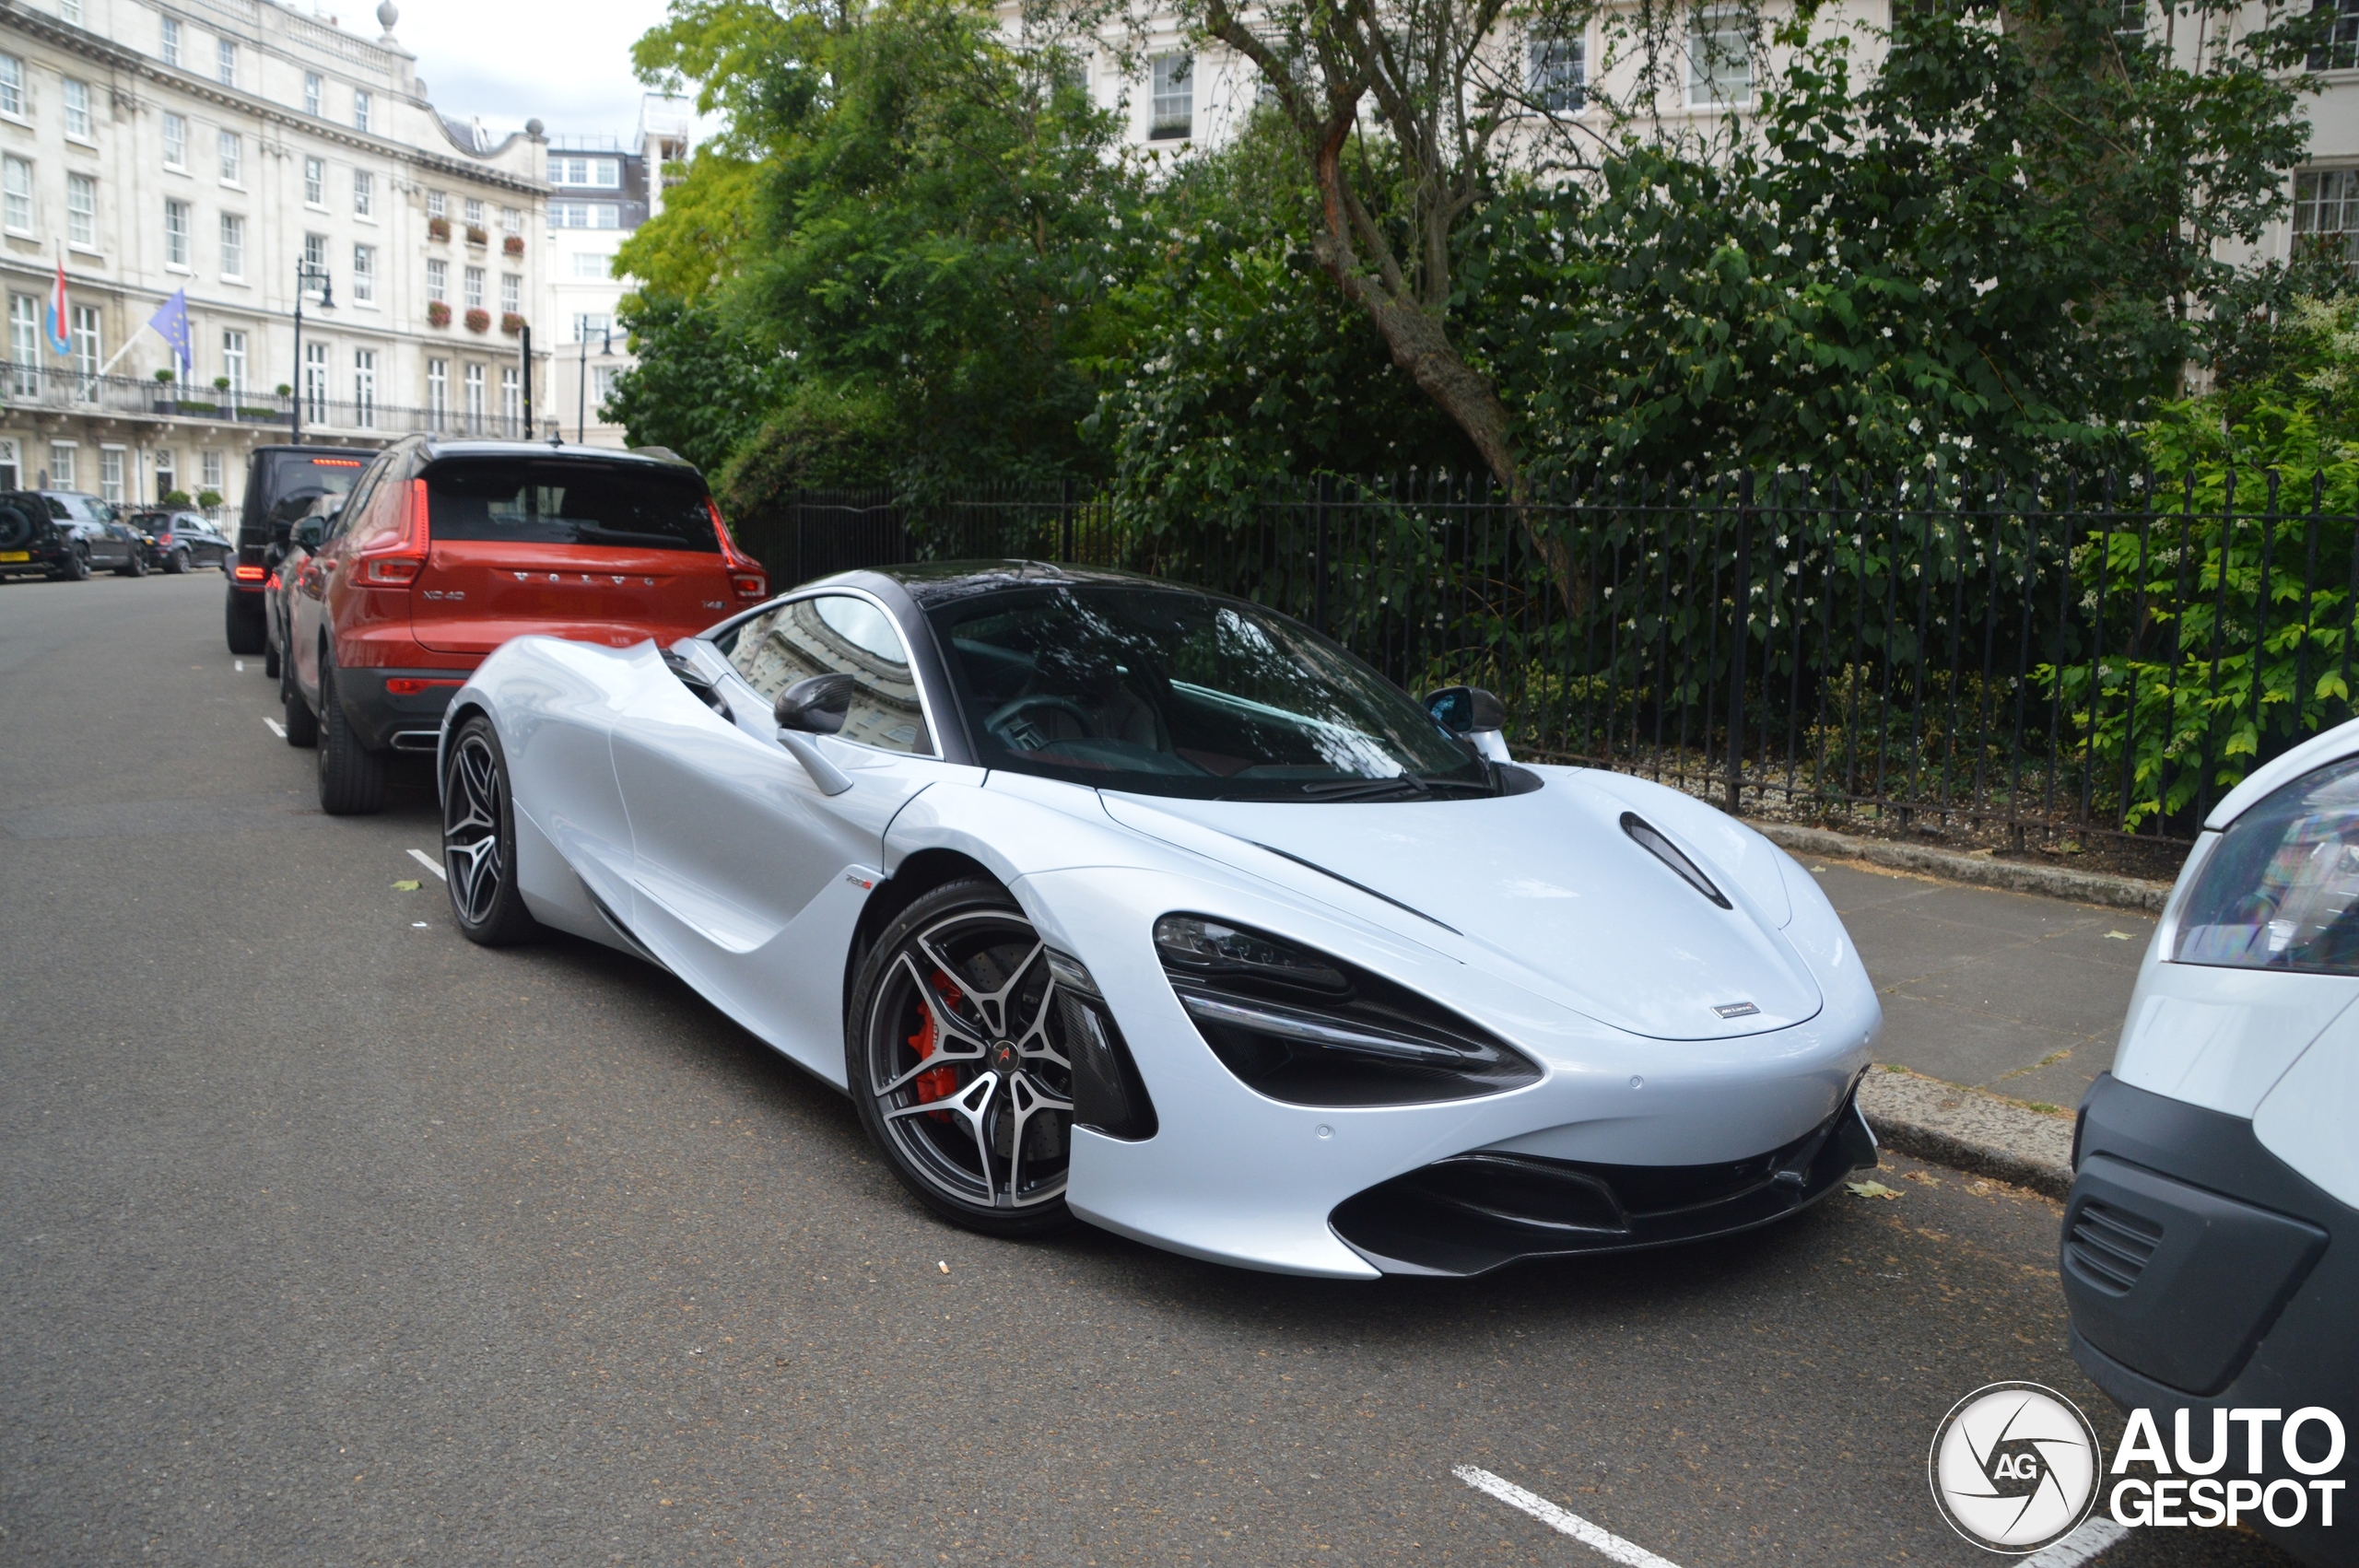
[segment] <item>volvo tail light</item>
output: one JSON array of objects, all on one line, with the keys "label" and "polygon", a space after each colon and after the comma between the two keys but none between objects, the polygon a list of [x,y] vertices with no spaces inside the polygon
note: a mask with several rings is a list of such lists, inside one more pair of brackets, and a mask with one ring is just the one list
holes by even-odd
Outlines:
[{"label": "volvo tail light", "polygon": [[733,591],[740,600],[758,601],[768,596],[767,573],[760,564],[743,553],[735,544],[716,503],[709,496],[708,506]]},{"label": "volvo tail light", "polygon": [[357,552],[357,570],[361,584],[372,587],[404,587],[415,581],[426,564],[429,541],[428,484],[423,478],[410,481],[408,497],[400,509],[400,525],[365,544]]}]

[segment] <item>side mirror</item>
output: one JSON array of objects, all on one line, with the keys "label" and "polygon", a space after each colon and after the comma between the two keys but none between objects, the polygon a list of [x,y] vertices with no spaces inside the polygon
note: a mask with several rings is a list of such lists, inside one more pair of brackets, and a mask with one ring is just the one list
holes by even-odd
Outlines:
[{"label": "side mirror", "polygon": [[294,543],[306,550],[316,551],[323,539],[324,527],[323,520],[314,517],[306,519],[293,529],[292,537]]},{"label": "side mirror", "polygon": [[806,678],[787,687],[777,698],[773,714],[780,730],[823,734],[836,734],[843,728],[857,679],[848,673],[832,673]]},{"label": "side mirror", "polygon": [[1454,735],[1462,736],[1503,730],[1507,717],[1503,703],[1492,693],[1485,688],[1460,685],[1442,688],[1428,694],[1425,699],[1426,709],[1438,725]]}]

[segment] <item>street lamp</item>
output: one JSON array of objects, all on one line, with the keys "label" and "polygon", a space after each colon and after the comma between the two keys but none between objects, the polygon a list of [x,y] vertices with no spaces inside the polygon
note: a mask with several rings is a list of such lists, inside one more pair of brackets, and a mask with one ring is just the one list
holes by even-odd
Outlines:
[{"label": "street lamp", "polygon": [[308,390],[305,383],[301,340],[303,298],[306,288],[316,284],[319,289],[319,308],[325,312],[334,310],[331,278],[324,267],[314,267],[306,259],[299,258],[295,263],[294,340],[295,376],[292,417],[292,444],[299,445],[301,441],[303,402]]}]

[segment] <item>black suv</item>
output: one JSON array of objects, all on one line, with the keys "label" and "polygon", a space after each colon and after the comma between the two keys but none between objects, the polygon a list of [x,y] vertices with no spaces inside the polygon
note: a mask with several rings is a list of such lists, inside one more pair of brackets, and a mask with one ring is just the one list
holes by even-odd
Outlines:
[{"label": "black suv", "polygon": [[291,524],[321,494],[347,494],[365,467],[379,454],[372,449],[285,445],[256,447],[249,458],[236,555],[225,602],[225,629],[229,651],[240,654],[260,654],[266,648],[264,590],[277,548],[283,545]]},{"label": "black suv", "polygon": [[66,491],[0,491],[0,575],[40,573],[64,581],[88,579],[93,568],[108,568],[127,576],[144,575],[148,568],[142,534],[118,519],[114,507],[96,497]]}]

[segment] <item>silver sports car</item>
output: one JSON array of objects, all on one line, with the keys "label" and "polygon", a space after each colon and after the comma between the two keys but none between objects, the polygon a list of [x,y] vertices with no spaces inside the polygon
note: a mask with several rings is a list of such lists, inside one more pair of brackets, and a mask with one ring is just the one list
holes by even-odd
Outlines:
[{"label": "silver sports car", "polygon": [[1642,1247],[1750,1229],[1805,1208],[1875,1152],[1853,1097],[1881,1012],[1846,930],[1813,878],[1760,836],[1694,798],[1621,774],[1509,762],[1490,694],[1452,687],[1420,704],[1321,636],[1252,603],[1125,574],[992,562],[851,573],[805,586],[667,649],[519,638],[487,659],[449,708],[440,755],[450,894],[464,931],[494,945],[553,926],[658,963],[793,1061],[846,1091],[898,1178],[940,1216],[978,1230],[1021,1235],[1079,1219],[1187,1255],[1307,1275],[1473,1274],[1521,1258]]}]

